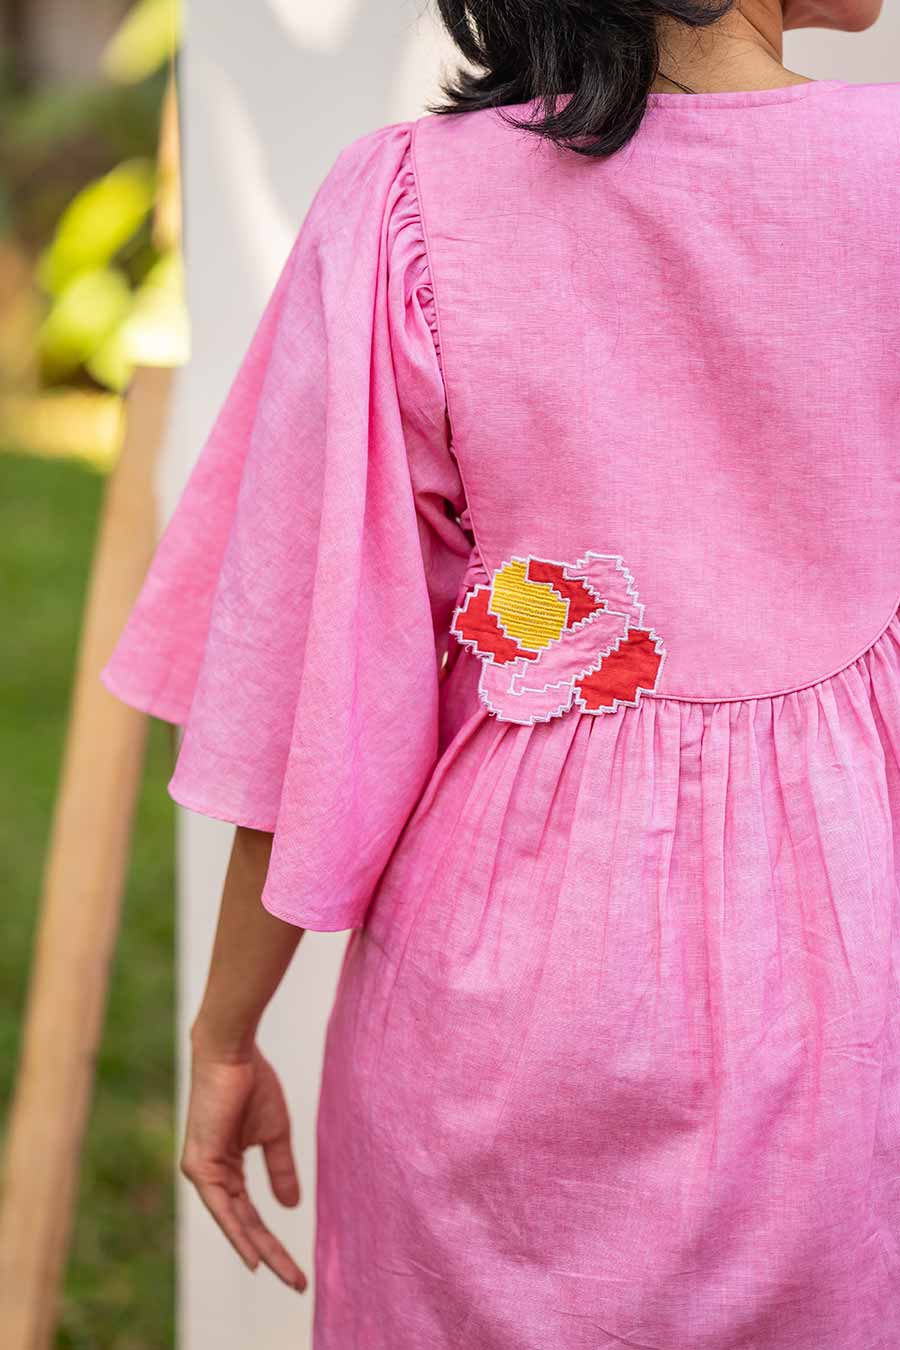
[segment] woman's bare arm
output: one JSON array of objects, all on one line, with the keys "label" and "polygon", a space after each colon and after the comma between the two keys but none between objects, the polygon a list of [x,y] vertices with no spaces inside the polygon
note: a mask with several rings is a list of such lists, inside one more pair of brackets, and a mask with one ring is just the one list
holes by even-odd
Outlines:
[{"label": "woman's bare arm", "polygon": [[214,1054],[218,1059],[245,1058],[254,1045],[259,1021],[287,969],[304,930],[274,917],[259,903],[268,868],[273,836],[269,832],[237,827],[224,884],[219,917],[204,996],[190,1033],[195,1051]]}]

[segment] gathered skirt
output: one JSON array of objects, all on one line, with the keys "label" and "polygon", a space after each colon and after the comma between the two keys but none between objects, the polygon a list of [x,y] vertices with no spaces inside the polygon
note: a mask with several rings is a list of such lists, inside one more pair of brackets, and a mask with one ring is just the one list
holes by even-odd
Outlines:
[{"label": "gathered skirt", "polygon": [[900,1343],[900,931],[897,926],[900,811],[900,620],[897,616],[868,651],[830,679],[773,698],[713,703],[651,697],[613,717],[566,716],[529,727],[496,721],[473,699],[474,661],[460,654],[446,696],[463,714],[383,873],[364,927],[352,931],[330,1020],[318,1121],[315,1350],[896,1350]]}]

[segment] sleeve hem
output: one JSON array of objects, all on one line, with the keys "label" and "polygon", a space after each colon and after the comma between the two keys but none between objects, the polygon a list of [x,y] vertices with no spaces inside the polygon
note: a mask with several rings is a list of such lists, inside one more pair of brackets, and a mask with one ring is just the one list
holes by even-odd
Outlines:
[{"label": "sleeve hem", "polygon": [[265,888],[260,899],[264,909],[275,917],[296,927],[311,931],[326,932],[352,931],[364,926],[364,918],[356,912],[350,914],[339,911],[327,914],[322,914],[315,911],[304,913],[290,910],[267,897]]},{"label": "sleeve hem", "polygon": [[275,823],[232,808],[213,805],[207,801],[191,797],[177,785],[173,786],[174,776],[167,786],[167,793],[177,804],[195,813],[242,828],[253,829],[272,834],[275,832]]},{"label": "sleeve hem", "polygon": [[[364,926],[364,916],[356,905],[352,910],[340,907],[327,913],[314,910],[304,911],[289,908],[268,897],[265,886],[261,896],[262,906],[275,917],[296,927],[312,931],[331,932],[346,931]],[[170,797],[180,806],[207,817],[245,828],[255,829],[274,834],[275,823],[261,822],[252,815],[229,809],[210,805],[208,801],[195,798],[170,782],[167,788]]]},{"label": "sleeve hem", "polygon": [[164,721],[181,726],[187,723],[189,712],[189,705],[183,701],[168,699],[139,686],[128,684],[112,673],[109,665],[102,668],[99,674],[99,680],[109,693],[120,701],[140,711]]}]

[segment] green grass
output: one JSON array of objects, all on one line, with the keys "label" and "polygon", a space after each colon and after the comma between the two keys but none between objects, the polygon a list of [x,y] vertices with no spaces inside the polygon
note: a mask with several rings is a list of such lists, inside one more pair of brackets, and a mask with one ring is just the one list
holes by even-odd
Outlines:
[{"label": "green grass", "polygon": [[[83,1163],[74,1234],[56,1344],[59,1350],[163,1350],[174,1345],[173,1168],[174,914],[173,805],[165,790],[171,763],[171,729],[154,720],[150,727],[146,772],[135,824],[134,847]],[[0,618],[3,634],[0,668],[0,857],[3,875],[3,903],[0,907],[0,1112],[5,1117],[14,1076],[43,863],[63,742],[78,633],[104,479],[78,463],[0,454]]]}]

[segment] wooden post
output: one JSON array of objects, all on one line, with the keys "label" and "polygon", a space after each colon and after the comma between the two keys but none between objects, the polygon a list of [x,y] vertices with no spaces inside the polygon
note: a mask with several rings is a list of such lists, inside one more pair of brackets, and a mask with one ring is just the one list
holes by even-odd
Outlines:
[{"label": "wooden post", "polygon": [[133,809],[140,785],[147,717],[114,699],[99,682],[98,672],[110,653],[148,565],[156,539],[153,472],[173,375],[169,369],[140,369],[128,394],[126,442],[107,489],[82,633],[69,725],[48,851],[20,1065],[7,1138],[3,1205],[0,1211],[0,1322],[4,1350],[44,1350],[52,1344],[59,1283],[65,1264],[83,1135],[90,1101],[128,856]]},{"label": "wooden post", "polygon": [[[106,490],[83,623],[68,728],[46,862],[20,1061],[7,1138],[0,1229],[0,1333],[4,1350],[50,1350],[56,1324],[59,1287],[67,1256],[83,1137],[92,1093],[95,1061],[102,1031],[110,965],[117,934],[133,815],[141,778],[147,717],[117,700],[99,683],[99,672],[109,656],[143,580],[158,538],[155,469],[170,403],[173,372],[169,367],[137,369],[126,399],[124,446]],[[176,101],[171,84],[164,118],[160,160],[170,168],[177,138]]]}]

